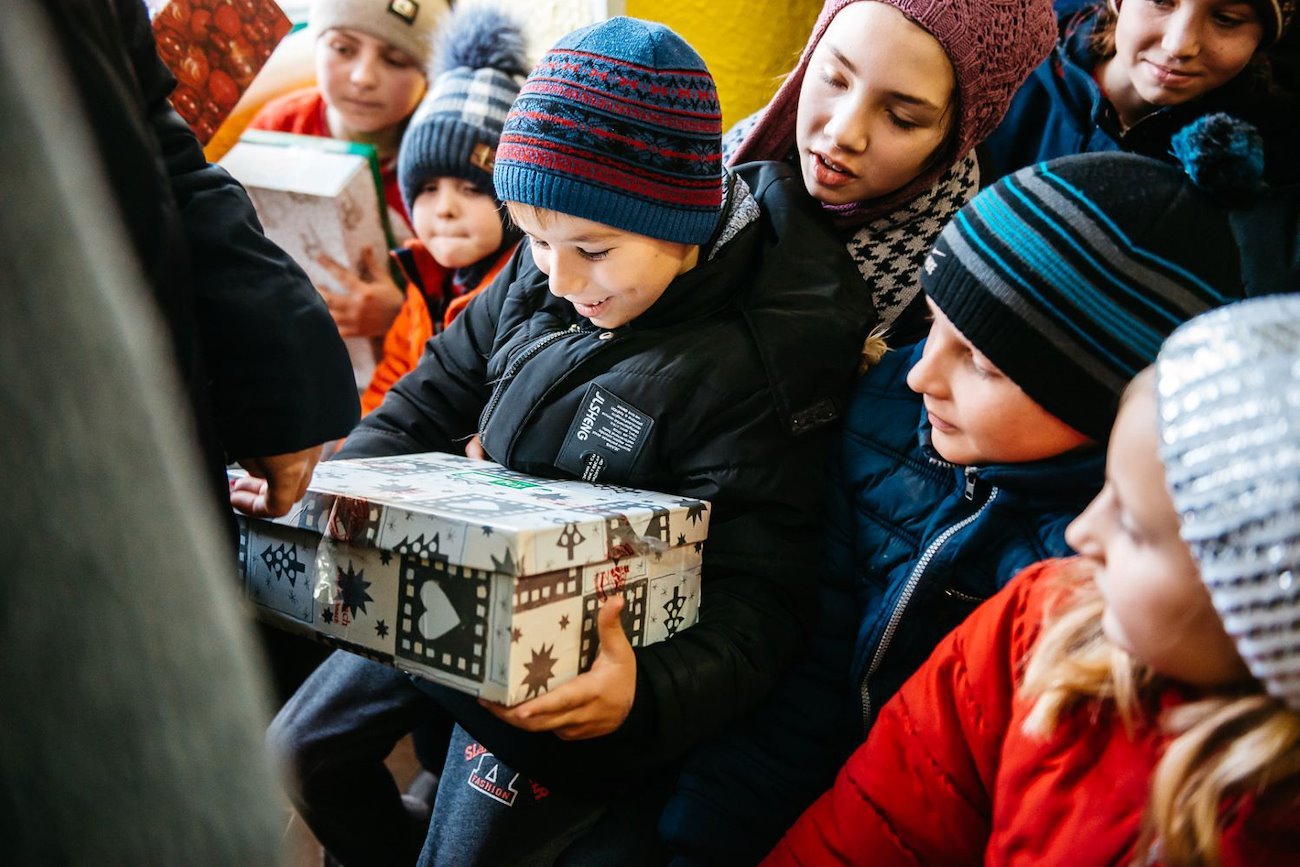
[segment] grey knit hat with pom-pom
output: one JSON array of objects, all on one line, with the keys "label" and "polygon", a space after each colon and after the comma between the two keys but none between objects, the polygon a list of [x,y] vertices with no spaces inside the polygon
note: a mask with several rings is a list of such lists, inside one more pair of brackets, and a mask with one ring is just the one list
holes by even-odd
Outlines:
[{"label": "grey knit hat with pom-pom", "polygon": [[499,10],[483,6],[467,6],[452,13],[438,33],[431,89],[415,112],[402,141],[398,162],[399,187],[409,210],[424,183],[435,177],[460,177],[471,181],[491,196],[493,192],[492,173],[502,125],[528,71],[524,36],[519,23]]},{"label": "grey knit hat with pom-pom", "polygon": [[1300,296],[1278,296],[1254,299],[1205,314],[1178,329],[1162,348],[1156,367],[1161,455],[1171,496],[1179,514],[1181,534],[1190,547],[1218,613],[1249,669],[1273,696],[1300,712]]}]

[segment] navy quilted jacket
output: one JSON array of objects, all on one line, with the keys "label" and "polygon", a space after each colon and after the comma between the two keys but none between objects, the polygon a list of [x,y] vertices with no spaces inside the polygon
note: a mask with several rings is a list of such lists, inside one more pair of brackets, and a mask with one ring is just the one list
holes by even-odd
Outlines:
[{"label": "navy quilted jacket", "polygon": [[921,399],[904,382],[924,345],[920,344],[890,354],[859,383],[846,415],[828,516],[827,559],[814,645],[766,703],[739,725],[693,754],[661,819],[660,832],[679,854],[679,863],[754,863],[809,803],[825,790],[882,705],[923,662],[935,646],[981,602],[1031,563],[1071,553],[1063,538],[1065,528],[1100,489],[1104,472],[1103,449],[1093,448],[1030,464],[960,467],[942,461],[931,448]]}]

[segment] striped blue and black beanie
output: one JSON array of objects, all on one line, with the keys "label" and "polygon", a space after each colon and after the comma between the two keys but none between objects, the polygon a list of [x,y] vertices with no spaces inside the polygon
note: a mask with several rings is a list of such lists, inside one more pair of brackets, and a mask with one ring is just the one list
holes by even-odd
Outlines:
[{"label": "striped blue and black beanie", "polygon": [[490,195],[494,160],[504,120],[528,70],[522,29],[516,21],[492,7],[469,6],[455,10],[439,32],[431,88],[414,114],[403,137],[398,158],[398,182],[408,212],[423,185],[436,177],[458,177],[471,181]]},{"label": "striped blue and black beanie", "polygon": [[1110,152],[1067,157],[1016,171],[980,193],[945,226],[920,275],[923,289],[960,332],[1040,406],[1081,433],[1103,443],[1113,423],[1123,389],[1134,375],[1154,361],[1164,339],[1182,322],[1243,295],[1238,252],[1226,211],[1177,167],[1132,154]]},{"label": "striped blue and black beanie", "polygon": [[705,244],[720,219],[723,196],[720,107],[715,84],[702,59],[684,40],[663,25],[619,16],[568,34],[549,50],[526,81],[504,124],[493,177],[499,199],[552,210],[639,234],[679,243]]}]

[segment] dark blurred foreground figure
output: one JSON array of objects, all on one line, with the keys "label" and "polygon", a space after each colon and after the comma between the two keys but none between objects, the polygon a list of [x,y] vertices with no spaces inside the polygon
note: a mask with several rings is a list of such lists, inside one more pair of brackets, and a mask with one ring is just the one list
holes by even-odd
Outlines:
[{"label": "dark blurred foreground figure", "polygon": [[[5,4],[44,10],[51,38],[45,62],[63,60],[73,96],[67,110],[82,110],[90,124],[79,142],[104,166],[110,196],[104,212],[122,218],[126,250],[134,252],[147,289],[162,316],[171,345],[171,365],[177,371],[204,460],[203,484],[192,489],[191,497],[209,496],[230,533],[227,554],[233,563],[234,533],[223,466],[233,460],[269,482],[263,493],[245,496],[240,508],[260,514],[283,514],[303,494],[324,442],[346,435],[359,418],[359,405],[346,352],[326,308],[306,276],[285,253],[265,238],[246,193],[224,170],[208,164],[194,134],[167,101],[176,81],[159,59],[143,0],[5,0]],[[280,694],[288,695],[324,655],[312,644],[263,627],[261,633]],[[77,295],[80,286],[64,283],[56,290]],[[58,224],[49,225],[50,237],[58,235]],[[97,387],[94,379],[86,379],[83,388]],[[22,192],[5,202],[23,202]]]},{"label": "dark blurred foreground figure", "polygon": [[4,27],[0,29],[0,203],[0,527],[0,689],[0,836],[5,864],[254,865],[277,863],[282,821],[271,766],[262,752],[262,730],[269,715],[245,620],[237,608],[217,512],[205,489],[162,324],[153,309],[92,149],[90,136],[56,56],[37,3],[2,0]]},{"label": "dark blurred foreground figure", "polygon": [[359,405],[346,352],[326,308],[304,273],[277,247],[265,238],[246,193],[223,169],[208,164],[193,133],[167,100],[176,83],[158,56],[143,0],[17,0],[18,4],[45,10],[54,45],[47,58],[63,58],[74,96],[90,123],[85,145],[104,165],[111,195],[144,278],[166,324],[181,382],[192,406],[214,496],[224,506],[228,495],[223,466],[232,459],[270,482],[265,501],[254,506],[282,514],[302,494],[324,442],[346,435],[359,417]]}]

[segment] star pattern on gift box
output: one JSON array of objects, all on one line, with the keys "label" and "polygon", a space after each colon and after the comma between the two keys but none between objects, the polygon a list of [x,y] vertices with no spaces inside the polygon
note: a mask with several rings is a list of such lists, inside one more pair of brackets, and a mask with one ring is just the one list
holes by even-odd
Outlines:
[{"label": "star pattern on gift box", "polygon": [[687,541],[684,534],[679,534],[677,538],[676,545],[679,546],[685,545]]},{"label": "star pattern on gift box", "polygon": [[566,631],[570,623],[570,619],[567,613],[561,616],[559,623],[559,627],[561,631]]},{"label": "star pattern on gift box", "polygon": [[483,536],[488,537],[492,536],[494,531],[492,527],[485,525],[480,527]]},{"label": "star pattern on gift box", "polygon": [[350,561],[347,570],[338,569],[337,582],[342,604],[348,610],[354,619],[358,612],[366,613],[366,603],[374,601],[366,590],[372,583],[364,580],[364,570],[356,571]]},{"label": "star pattern on gift box", "polygon": [[531,650],[531,661],[525,663],[527,674],[522,683],[527,688],[525,699],[531,698],[549,689],[549,682],[554,676],[554,669],[558,660],[552,653],[554,645],[543,645],[540,650]]},{"label": "star pattern on gift box", "polygon": [[420,489],[413,486],[404,484],[396,480],[391,480],[377,486],[376,489],[382,491],[395,494],[419,493]]},{"label": "star pattern on gift box", "polygon": [[513,627],[511,631],[511,643],[517,643],[522,637],[522,630],[517,627]]},{"label": "star pattern on gift box", "polygon": [[327,624],[332,623],[334,619],[334,615],[332,609],[327,608],[322,611],[322,620]]},{"label": "star pattern on gift box", "polygon": [[383,619],[381,619],[376,623],[375,628],[376,633],[379,638],[386,638],[389,632],[389,628]]},{"label": "star pattern on gift box", "polygon": [[701,553],[703,546],[703,541],[694,543],[694,549],[695,553]]},{"label": "star pattern on gift box", "polygon": [[504,553],[504,558],[499,558],[494,555],[490,555],[493,565],[493,571],[512,576],[517,576],[518,572],[518,568],[513,558],[513,553],[508,547]]},{"label": "star pattern on gift box", "polygon": [[381,565],[390,565],[393,556],[391,552],[387,551],[380,551],[380,559]]},{"label": "star pattern on gift box", "polygon": [[707,503],[703,501],[688,499],[680,499],[675,504],[687,508],[687,518],[693,526],[703,519],[708,507]]}]

